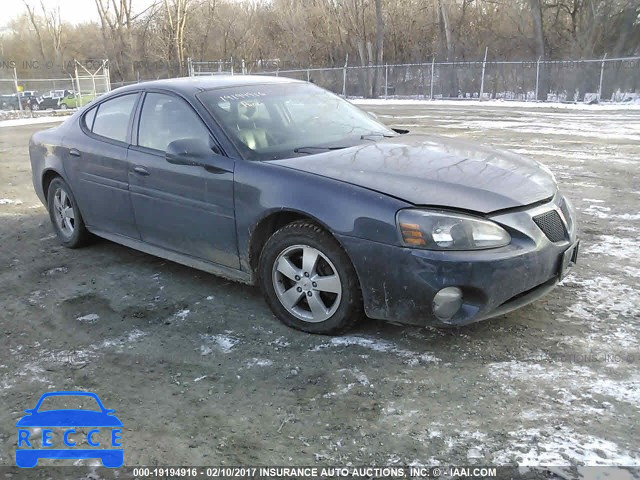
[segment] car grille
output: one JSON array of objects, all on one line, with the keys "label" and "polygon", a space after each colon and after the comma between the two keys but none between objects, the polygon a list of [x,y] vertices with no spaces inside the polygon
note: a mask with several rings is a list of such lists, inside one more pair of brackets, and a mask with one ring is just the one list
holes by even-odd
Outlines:
[{"label": "car grille", "polygon": [[567,236],[567,232],[560,216],[556,210],[552,210],[533,217],[534,221],[551,242],[557,242],[565,240]]}]

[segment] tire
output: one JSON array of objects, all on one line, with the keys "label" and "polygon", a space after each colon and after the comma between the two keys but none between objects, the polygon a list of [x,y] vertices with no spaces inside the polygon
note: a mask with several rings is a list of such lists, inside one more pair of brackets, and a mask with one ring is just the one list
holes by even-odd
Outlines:
[{"label": "tire", "polygon": [[62,178],[58,177],[50,183],[47,193],[47,202],[50,218],[56,235],[62,245],[68,248],[78,248],[88,243],[92,236],[86,228],[75,199],[70,188]]},{"label": "tire", "polygon": [[351,328],[363,317],[362,295],[355,270],[347,254],[330,234],[316,225],[307,221],[298,221],[282,227],[270,237],[263,248],[258,267],[259,283],[268,304],[275,316],[285,324],[293,328],[310,333],[332,335],[343,333]]},{"label": "tire", "polygon": [[61,105],[60,103],[60,109],[62,110],[66,110],[68,107],[66,103],[62,103]]}]

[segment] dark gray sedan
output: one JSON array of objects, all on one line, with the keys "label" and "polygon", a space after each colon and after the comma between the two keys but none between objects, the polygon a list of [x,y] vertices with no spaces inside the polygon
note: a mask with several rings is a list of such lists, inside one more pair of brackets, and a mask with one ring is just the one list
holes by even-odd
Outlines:
[{"label": "dark gray sedan", "polygon": [[86,244],[93,235],[243,283],[259,284],[273,313],[287,325],[309,332],[331,334],[343,332],[363,316],[416,325],[462,325],[508,312],[535,300],[555,286],[576,259],[578,249],[574,211],[547,168],[525,157],[453,139],[421,135],[390,129],[356,107],[313,84],[281,78],[236,76],[156,81],[117,89],[76,113],[58,127],[36,133],[29,144],[35,190],[49,211],[55,232],[63,245],[73,248]]}]

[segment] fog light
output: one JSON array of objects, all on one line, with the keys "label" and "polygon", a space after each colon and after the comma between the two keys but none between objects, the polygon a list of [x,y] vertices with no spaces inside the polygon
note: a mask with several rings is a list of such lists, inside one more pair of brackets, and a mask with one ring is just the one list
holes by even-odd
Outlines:
[{"label": "fog light", "polygon": [[462,305],[462,291],[456,287],[447,287],[440,290],[435,296],[433,300],[433,311],[438,318],[442,320],[448,320],[456,314]]}]

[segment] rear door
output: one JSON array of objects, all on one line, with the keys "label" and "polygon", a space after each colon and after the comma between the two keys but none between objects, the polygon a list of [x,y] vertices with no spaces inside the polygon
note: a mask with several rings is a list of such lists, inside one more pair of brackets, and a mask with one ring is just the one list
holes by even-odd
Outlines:
[{"label": "rear door", "polygon": [[145,94],[134,133],[134,140],[129,150],[129,181],[132,201],[138,229],[145,242],[211,262],[234,268],[239,268],[234,212],[233,181],[234,160],[229,158],[225,168],[209,169],[199,166],[174,165],[167,162],[165,156],[167,145],[177,139],[200,138],[213,140],[208,129],[198,114],[184,99],[166,92],[150,92]]},{"label": "rear door", "polygon": [[65,170],[71,179],[71,187],[77,199],[84,219],[88,226],[101,231],[133,238],[140,238],[135,223],[128,182],[128,164],[127,157],[134,111],[140,94],[135,92],[111,98],[86,112],[80,119],[83,135],[77,135],[63,141],[67,151]]}]

